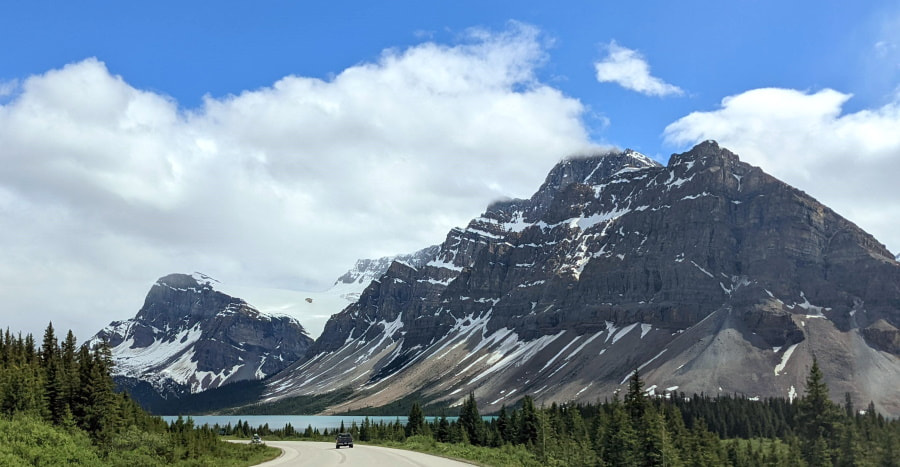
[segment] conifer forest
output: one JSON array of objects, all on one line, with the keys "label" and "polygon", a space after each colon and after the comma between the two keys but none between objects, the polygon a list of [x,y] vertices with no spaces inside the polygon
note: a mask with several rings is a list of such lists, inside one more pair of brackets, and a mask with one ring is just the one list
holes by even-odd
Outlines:
[{"label": "conifer forest", "polygon": [[359,443],[382,444],[467,459],[482,465],[640,466],[900,466],[900,421],[879,415],[871,403],[861,410],[847,394],[842,404],[833,402],[818,363],[812,363],[803,393],[793,401],[779,397],[756,401],[738,395],[722,396],[671,394],[667,397],[649,396],[637,370],[629,379],[626,390],[596,403],[537,406],[533,398],[525,395],[517,405],[483,417],[472,393],[459,408],[442,408],[430,418],[416,401],[403,421],[373,423],[369,419],[333,430],[257,427],[250,427],[247,422],[221,427],[195,426],[190,418],[168,423],[143,411],[125,392],[116,392],[110,373],[112,362],[107,346],[79,346],[71,331],[59,343],[51,323],[39,345],[30,334],[24,337],[7,331],[0,336],[0,465],[250,465],[278,454],[271,448],[224,443],[222,435],[243,438],[255,433],[274,439],[330,440],[337,432],[350,432]]}]

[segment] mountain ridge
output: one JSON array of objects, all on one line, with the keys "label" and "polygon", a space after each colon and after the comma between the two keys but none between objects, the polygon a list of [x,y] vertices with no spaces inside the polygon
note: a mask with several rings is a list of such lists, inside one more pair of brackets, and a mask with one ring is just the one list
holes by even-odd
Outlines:
[{"label": "mountain ridge", "polygon": [[170,274],[157,280],[148,292],[143,306],[132,319],[113,322],[90,339],[91,345],[105,340],[110,347],[114,364],[113,376],[120,386],[132,388],[143,387],[138,392],[149,398],[155,393],[164,399],[203,391],[237,381],[262,379],[278,372],[300,357],[312,341],[294,317],[262,313],[242,299],[218,291],[219,282],[201,273],[187,274]]},{"label": "mountain ridge", "polygon": [[547,401],[590,400],[611,394],[637,368],[655,391],[740,392],[750,397],[797,394],[813,354],[817,355],[837,394],[850,391],[858,400],[874,400],[881,411],[898,413],[898,396],[880,389],[874,381],[900,382],[900,364],[892,351],[900,322],[900,266],[882,243],[807,195],[739,159],[710,140],[671,158],[665,168],[631,150],[564,161],[557,165],[531,199],[496,202],[464,229],[452,229],[434,258],[417,268],[395,262],[361,294],[359,301],[332,317],[306,357],[269,381],[265,401],[352,387],[357,394],[334,410],[382,404],[418,389],[426,399],[456,403],[471,390],[488,411],[528,393]]}]

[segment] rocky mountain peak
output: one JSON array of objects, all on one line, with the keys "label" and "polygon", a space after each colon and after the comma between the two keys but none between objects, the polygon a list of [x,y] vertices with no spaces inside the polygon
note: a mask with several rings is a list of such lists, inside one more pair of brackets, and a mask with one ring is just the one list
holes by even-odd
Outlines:
[{"label": "rocky mountain peak", "polygon": [[359,259],[353,267],[335,281],[334,285],[345,284],[360,284],[365,285],[381,276],[390,266],[395,261],[408,264],[413,267],[418,267],[431,260],[434,256],[438,249],[438,245],[434,245],[412,253],[381,257],[376,259]]},{"label": "rocky mountain peak", "polygon": [[622,171],[629,171],[638,170],[649,167],[660,167],[659,163],[636,151],[629,149],[623,151],[615,150],[588,155],[573,156],[565,159],[552,168],[545,180],[544,184],[538,189],[538,193],[545,192],[558,192],[573,183],[594,184]]},{"label": "rocky mountain peak", "polygon": [[199,320],[211,318],[225,310],[252,315],[258,314],[257,310],[238,297],[234,297],[218,290],[221,285],[218,281],[201,273],[185,274],[176,273],[167,275],[157,280],[145,298],[144,306],[140,309],[136,318],[152,324],[160,328],[165,328],[185,320],[193,323]]},{"label": "rocky mountain peak", "polygon": [[561,161],[531,198],[496,202],[463,229],[452,229],[432,260],[415,269],[396,263],[363,292],[358,301],[332,317],[305,361],[275,377],[267,397],[278,398],[349,387],[360,392],[339,409],[381,405],[415,391],[429,400],[456,403],[471,390],[490,411],[527,393],[542,401],[594,400],[611,395],[639,367],[649,387],[661,391],[745,393],[748,397],[788,396],[801,391],[814,353],[828,378],[833,394],[852,393],[855,400],[873,400],[881,412],[900,414],[900,394],[882,389],[900,384],[900,330],[900,266],[877,240],[814,199],[746,163],[711,140],[673,157],[665,167],[629,150]]},{"label": "rocky mountain peak", "polygon": [[114,376],[121,387],[142,388],[131,393],[138,398],[164,398],[202,391],[236,381],[260,379],[276,373],[301,357],[313,341],[294,317],[263,314],[244,300],[220,291],[221,283],[201,273],[189,274],[171,274],[158,279],[149,290],[143,306],[132,319],[113,322],[95,335],[92,341],[106,340],[110,345],[115,363]]},{"label": "rocky mountain peak", "polygon": [[434,258],[440,248],[437,244],[412,253],[383,257],[375,259],[359,259],[354,266],[335,281],[332,289],[343,297],[353,301],[357,299],[368,284],[380,277],[389,269],[394,262],[402,263],[415,268],[421,267]]},{"label": "rocky mountain peak", "polygon": [[575,185],[596,185],[616,175],[654,167],[662,167],[659,163],[634,150],[628,149],[623,151],[615,150],[587,155],[572,156],[561,161],[551,169],[544,182],[534,195],[528,200],[516,199],[496,202],[490,205],[482,217],[493,218],[502,222],[508,222],[511,214],[517,213],[521,220],[531,222],[541,219],[551,208],[553,201],[558,198],[558,194]]}]

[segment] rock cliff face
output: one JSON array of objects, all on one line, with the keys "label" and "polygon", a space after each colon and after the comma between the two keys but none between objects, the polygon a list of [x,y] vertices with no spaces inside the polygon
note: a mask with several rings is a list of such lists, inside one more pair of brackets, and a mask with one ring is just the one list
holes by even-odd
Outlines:
[{"label": "rock cliff face", "polygon": [[278,375],[269,384],[267,400],[352,387],[356,396],[334,409],[381,405],[415,391],[427,400],[458,402],[471,390],[485,409],[494,410],[528,393],[543,401],[593,400],[611,395],[635,369],[641,370],[651,391],[743,393],[748,396],[792,396],[801,392],[814,354],[819,360],[835,398],[849,391],[861,404],[872,400],[881,411],[900,415],[900,378],[897,329],[900,325],[900,263],[873,237],[802,192],[779,181],[710,141],[672,157],[666,168],[631,150],[560,162],[531,199],[496,202],[464,229],[454,229],[428,262],[414,264],[394,263],[363,291],[358,301],[333,317],[304,359]]},{"label": "rock cliff face", "polygon": [[300,324],[293,317],[265,315],[240,298],[233,297],[217,290],[218,283],[207,276],[196,273],[194,275],[172,274],[159,279],[151,288],[142,307],[133,319],[113,322],[93,337],[93,343],[105,338],[111,347],[115,363],[114,377],[120,386],[140,389],[132,392],[138,399],[159,397],[168,398],[199,392],[236,381],[262,379],[285,368],[303,355],[312,342]]}]

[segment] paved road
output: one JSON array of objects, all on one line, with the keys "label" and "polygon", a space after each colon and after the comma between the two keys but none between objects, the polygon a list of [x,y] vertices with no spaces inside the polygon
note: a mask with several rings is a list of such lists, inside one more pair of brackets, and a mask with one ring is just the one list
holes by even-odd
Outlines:
[{"label": "paved road", "polygon": [[325,467],[334,466],[397,467],[453,467],[470,466],[470,464],[415,452],[389,448],[356,444],[354,448],[344,447],[335,450],[335,443],[321,442],[287,441],[266,441],[267,445],[282,449],[283,455],[273,460],[259,465],[264,466],[306,466]]}]

